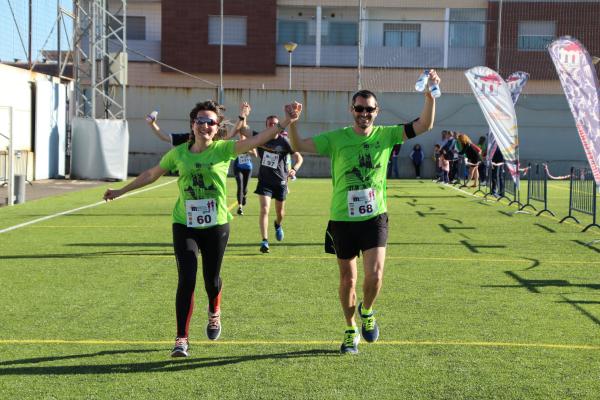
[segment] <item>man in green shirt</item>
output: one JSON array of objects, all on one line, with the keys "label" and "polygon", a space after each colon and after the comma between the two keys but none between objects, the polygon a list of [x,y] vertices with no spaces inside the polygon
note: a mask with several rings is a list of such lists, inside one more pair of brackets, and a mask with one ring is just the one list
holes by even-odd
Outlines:
[{"label": "man in green shirt", "polygon": [[[375,94],[367,90],[361,90],[353,95],[350,111],[354,121],[353,126],[322,133],[307,139],[301,139],[293,123],[289,129],[293,151],[321,154],[331,158],[331,168],[333,191],[328,228],[326,234],[326,251],[336,253],[340,274],[339,296],[346,322],[344,339],[340,349],[342,353],[357,353],[360,336],[354,317],[356,306],[357,258],[362,250],[364,267],[363,300],[358,305],[358,312],[362,320],[362,336],[368,342],[377,341],[379,334],[379,328],[374,317],[373,306],[382,284],[387,238],[386,168],[393,146],[433,128],[435,109],[435,99],[429,92],[425,92],[425,104],[419,118],[410,123],[390,126],[374,126],[379,109]],[[440,79],[434,69],[430,71],[429,81],[439,83]]]}]

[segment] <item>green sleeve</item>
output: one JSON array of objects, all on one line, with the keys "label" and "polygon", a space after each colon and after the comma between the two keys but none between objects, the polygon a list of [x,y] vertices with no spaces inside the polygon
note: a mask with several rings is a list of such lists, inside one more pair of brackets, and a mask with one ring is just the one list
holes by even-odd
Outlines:
[{"label": "green sleeve", "polygon": [[313,137],[312,139],[317,151],[320,155],[329,156],[331,153],[331,141],[329,135],[326,133],[324,133]]},{"label": "green sleeve", "polygon": [[163,170],[170,171],[176,170],[176,155],[177,147],[174,147],[165,154],[161,159],[159,165]]},{"label": "green sleeve", "polygon": [[224,160],[229,160],[234,159],[238,156],[235,150],[235,146],[236,142],[233,140],[223,140],[216,143],[219,156],[221,158]]},{"label": "green sleeve", "polygon": [[398,125],[390,127],[392,132],[391,132],[393,140],[393,144],[403,144],[405,128],[403,123],[402,125]]}]

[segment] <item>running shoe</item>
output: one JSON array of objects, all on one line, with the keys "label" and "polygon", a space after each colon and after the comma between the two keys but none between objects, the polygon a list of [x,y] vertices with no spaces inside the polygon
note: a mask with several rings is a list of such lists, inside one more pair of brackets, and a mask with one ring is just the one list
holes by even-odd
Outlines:
[{"label": "running shoe", "polygon": [[357,329],[350,329],[345,331],[344,335],[344,339],[339,351],[343,354],[358,354],[358,345],[360,341],[360,335]]},{"label": "running shoe", "polygon": [[374,315],[374,311],[369,314],[363,314],[362,309],[362,302],[358,306],[358,311],[362,321],[362,327],[361,332],[364,339],[368,342],[374,342],[378,340],[379,334],[379,328],[376,321]]},{"label": "running shoe", "polygon": [[263,253],[268,253],[270,252],[269,247],[269,242],[267,240],[263,240],[261,243],[260,251]]},{"label": "running shoe", "polygon": [[284,232],[282,226],[274,222],[274,224],[276,236],[277,241],[282,241],[284,238]]},{"label": "running shoe", "polygon": [[237,211],[237,214],[241,216],[243,216],[244,215],[242,207],[240,206]]},{"label": "running shoe", "polygon": [[207,336],[209,340],[217,340],[221,333],[220,312],[210,313],[212,312],[208,311],[208,322],[206,330]]},{"label": "running shoe", "polygon": [[177,337],[175,340],[175,345],[171,353],[171,357],[188,357],[189,355],[188,351],[189,347],[189,345],[188,338],[183,338]]}]

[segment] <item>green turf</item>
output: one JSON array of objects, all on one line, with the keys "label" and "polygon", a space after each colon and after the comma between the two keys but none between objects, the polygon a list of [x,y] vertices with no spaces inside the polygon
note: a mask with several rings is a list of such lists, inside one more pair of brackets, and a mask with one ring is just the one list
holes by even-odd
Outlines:
[{"label": "green turf", "polygon": [[[338,399],[361,398],[386,399],[597,399],[600,388],[600,243],[585,247],[585,243],[600,239],[600,228],[580,233],[591,217],[578,215],[583,224],[557,223],[568,211],[568,182],[549,183],[549,207],[558,217],[513,214],[517,207],[471,196],[472,190],[461,191],[424,180],[390,180],[388,189],[390,230],[384,285],[375,307],[382,332],[379,343],[361,343],[356,357],[337,354],[345,326],[337,298],[338,271],[334,258],[321,251],[330,195],[329,180],[299,179],[292,184],[285,223],[285,242],[276,242],[271,228],[271,254],[259,254],[258,203],[251,193],[243,216],[232,220],[230,241],[223,267],[223,333],[218,343],[209,343],[204,336],[206,300],[200,283],[191,330],[191,358],[174,360],[168,357],[175,333],[174,302],[176,271],[171,247],[170,212],[177,191],[174,184],[16,229],[0,235],[0,399],[137,399],[160,398],[245,399]],[[98,202],[106,186],[0,209],[0,230],[59,212]],[[233,205],[235,184],[231,179],[229,202]]]}]

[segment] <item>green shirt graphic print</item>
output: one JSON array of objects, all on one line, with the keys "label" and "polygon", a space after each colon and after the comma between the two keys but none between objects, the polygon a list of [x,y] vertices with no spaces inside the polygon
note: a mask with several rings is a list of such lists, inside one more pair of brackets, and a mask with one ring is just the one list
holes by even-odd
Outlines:
[{"label": "green shirt graphic print", "polygon": [[[333,192],[330,213],[330,219],[334,221],[360,221],[367,220],[387,211],[386,190],[386,180],[387,164],[394,145],[403,143],[404,125],[394,126],[374,126],[370,135],[366,136],[357,134],[352,127],[348,127],[323,133],[313,137],[313,141],[319,154],[330,157],[333,188]],[[370,194],[374,194],[374,199],[369,200]]]},{"label": "green shirt graphic print", "polygon": [[229,213],[226,202],[226,179],[230,160],[237,158],[235,150],[235,141],[229,140],[215,141],[206,149],[199,153],[193,153],[188,149],[189,144],[185,143],[173,148],[163,156],[159,164],[161,168],[171,171],[176,170],[180,173],[177,181],[179,194],[172,213],[173,222],[187,225],[186,200],[195,200],[213,199],[216,203],[216,225],[223,225],[232,219],[232,215]]}]

